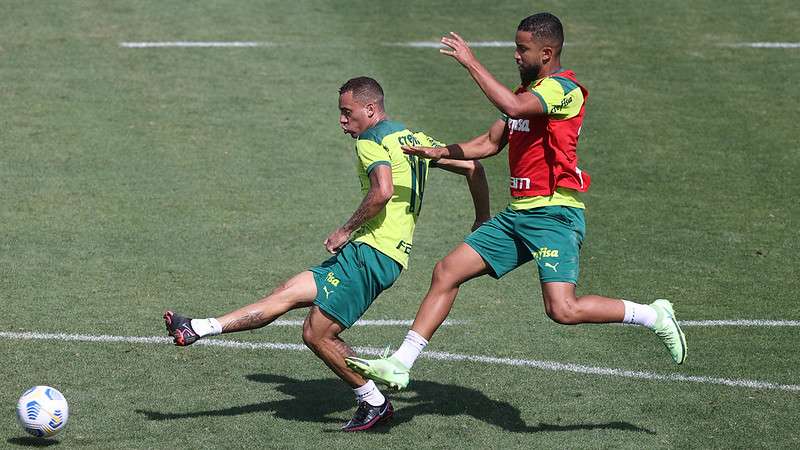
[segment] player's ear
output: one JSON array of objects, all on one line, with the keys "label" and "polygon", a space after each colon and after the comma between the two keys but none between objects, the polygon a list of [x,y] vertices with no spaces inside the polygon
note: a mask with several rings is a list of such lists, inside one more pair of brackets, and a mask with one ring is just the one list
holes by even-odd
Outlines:
[{"label": "player's ear", "polygon": [[552,59],[554,54],[554,49],[549,46],[546,46],[542,47],[541,52],[542,64],[546,64]]},{"label": "player's ear", "polygon": [[370,103],[366,105],[365,106],[366,116],[370,118],[374,116],[375,112],[375,108],[374,104]]}]

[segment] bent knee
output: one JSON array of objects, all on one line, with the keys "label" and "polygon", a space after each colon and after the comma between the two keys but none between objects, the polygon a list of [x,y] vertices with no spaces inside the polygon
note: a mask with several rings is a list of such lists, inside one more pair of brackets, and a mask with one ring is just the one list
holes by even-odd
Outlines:
[{"label": "bent knee", "polygon": [[432,282],[437,284],[458,285],[456,278],[453,274],[451,263],[446,260],[439,260],[434,267],[432,275]]},{"label": "bent knee", "polygon": [[306,322],[303,327],[302,338],[304,343],[308,348],[313,349],[318,347],[323,337],[318,333]]},{"label": "bent knee", "polygon": [[547,315],[554,321],[560,324],[569,325],[577,324],[582,322],[582,315],[577,302],[569,300],[563,300],[556,302],[551,302],[546,308]]},{"label": "bent knee", "polygon": [[335,341],[338,337],[338,333],[333,333],[329,330],[324,330],[310,326],[310,324],[306,321],[303,328],[302,338],[305,345],[310,349],[315,350],[320,348],[331,342]]}]

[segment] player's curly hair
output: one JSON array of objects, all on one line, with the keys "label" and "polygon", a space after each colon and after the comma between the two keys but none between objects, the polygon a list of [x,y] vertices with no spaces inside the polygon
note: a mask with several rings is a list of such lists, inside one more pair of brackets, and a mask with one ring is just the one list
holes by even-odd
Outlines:
[{"label": "player's curly hair", "polygon": [[382,109],[384,105],[384,92],[380,84],[372,78],[363,76],[350,79],[341,86],[338,93],[341,95],[347,92],[352,92],[353,98],[360,103],[364,104],[371,103],[379,104]]},{"label": "player's curly hair", "polygon": [[544,12],[528,16],[521,21],[517,29],[519,31],[524,31],[532,33],[535,38],[540,41],[546,42],[556,48],[556,52],[560,54],[564,39],[563,27],[560,20],[554,15],[550,13]]}]

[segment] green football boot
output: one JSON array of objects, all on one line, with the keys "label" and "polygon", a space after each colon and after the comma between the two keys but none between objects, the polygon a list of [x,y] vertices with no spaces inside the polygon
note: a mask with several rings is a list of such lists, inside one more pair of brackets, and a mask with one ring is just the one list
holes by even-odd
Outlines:
[{"label": "green football boot", "polygon": [[677,364],[681,364],[685,361],[687,354],[687,348],[685,336],[676,320],[672,305],[668,300],[662,299],[658,299],[649,305],[657,311],[657,318],[652,329],[660,337],[667,348],[670,352],[673,359]]},{"label": "green football boot", "polygon": [[387,357],[386,351],[380,359],[369,360],[353,357],[349,357],[345,358],[346,365],[351,369],[366,378],[385,385],[391,388],[399,390],[404,389],[409,384],[409,369],[407,368],[394,357]]}]

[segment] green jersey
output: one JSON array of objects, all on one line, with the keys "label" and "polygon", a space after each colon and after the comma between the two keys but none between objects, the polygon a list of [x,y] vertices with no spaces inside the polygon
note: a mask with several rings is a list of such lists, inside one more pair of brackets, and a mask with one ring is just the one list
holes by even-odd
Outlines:
[{"label": "green jersey", "polygon": [[390,166],[392,172],[393,196],[382,211],[359,228],[353,235],[353,240],[365,243],[395,260],[405,268],[413,245],[413,234],[418,216],[421,209],[426,180],[431,160],[404,154],[401,145],[434,147],[444,145],[421,132],[412,132],[399,122],[384,120],[362,133],[356,141],[357,168],[360,180],[362,194],[366,195],[370,186],[369,173],[380,165]]}]

